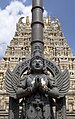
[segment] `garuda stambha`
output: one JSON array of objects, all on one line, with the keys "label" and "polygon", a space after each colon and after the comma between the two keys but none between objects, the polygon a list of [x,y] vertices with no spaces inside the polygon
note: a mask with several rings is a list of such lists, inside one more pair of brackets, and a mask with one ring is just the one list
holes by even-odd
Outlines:
[{"label": "garuda stambha", "polygon": [[[59,68],[54,62],[46,60],[44,57],[44,51],[43,32],[43,26],[44,28],[43,19],[43,1],[41,0],[32,0],[32,23],[31,25],[32,29],[31,48],[31,59],[24,61],[23,62],[18,64],[14,70],[12,72],[8,69],[6,73],[5,87],[7,92],[9,95],[9,119],[66,119],[66,103],[65,96],[67,93],[69,89],[69,74],[67,69],[66,69],[62,72]],[[20,21],[22,20],[21,18]]]},{"label": "garuda stambha", "polygon": [[[53,74],[50,70],[51,70],[49,64],[54,65],[53,68],[55,65],[53,62],[45,60],[42,58],[38,56],[37,56],[33,58],[32,59],[30,62],[30,67],[25,67],[24,68],[22,72],[19,72],[21,73],[20,75],[17,71],[17,69],[22,70],[20,69],[25,62],[26,64],[26,61],[21,63],[18,67],[15,68],[15,73],[10,71],[9,68],[6,73],[6,78],[5,82],[6,90],[10,97],[16,101],[19,100],[21,100],[22,101],[16,105],[20,104],[19,105],[20,108],[21,106],[21,114],[20,119],[66,119],[66,110],[65,106],[66,106],[65,100],[65,96],[69,89],[69,74],[67,69],[66,68],[63,72],[59,71],[57,75],[53,76]],[[14,104],[14,113],[16,110],[16,108]],[[49,70],[52,74],[52,77],[50,73],[48,73]],[[28,68],[28,72],[27,73],[27,68]],[[47,64],[48,62],[48,66]],[[55,68],[57,68],[56,66]],[[46,70],[48,69],[48,71]]]}]

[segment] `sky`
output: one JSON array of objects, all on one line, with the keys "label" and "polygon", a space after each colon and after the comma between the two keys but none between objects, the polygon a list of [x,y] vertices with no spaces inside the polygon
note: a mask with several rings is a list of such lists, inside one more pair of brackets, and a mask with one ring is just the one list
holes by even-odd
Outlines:
[{"label": "sky", "polygon": [[[6,48],[9,44],[13,37],[16,29],[16,23],[18,22],[19,18],[23,16],[23,17],[30,16],[31,19],[31,11],[32,5],[31,7],[32,1],[33,0],[0,0],[0,57],[3,57]],[[44,12],[44,16],[47,16],[45,17],[51,16],[52,21],[53,19],[53,17],[56,16],[59,20],[61,24],[63,33],[66,38],[69,45],[72,50],[74,55],[75,55],[75,0],[43,0],[44,2],[44,7],[45,11]]]}]

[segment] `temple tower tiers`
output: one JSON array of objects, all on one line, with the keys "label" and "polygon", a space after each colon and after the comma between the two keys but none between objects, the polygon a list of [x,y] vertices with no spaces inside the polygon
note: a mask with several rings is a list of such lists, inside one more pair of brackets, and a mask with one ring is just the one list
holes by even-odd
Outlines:
[{"label": "temple tower tiers", "polygon": [[[69,70],[70,74],[70,90],[66,97],[67,99],[67,118],[70,119],[74,119],[75,117],[75,56],[73,56],[73,54],[62,31],[62,29],[61,25],[59,21],[55,16],[53,21],[51,19],[50,15],[47,20],[45,16],[43,19],[43,25],[44,23],[43,33],[44,51],[44,55],[46,59],[52,60],[56,62],[59,67],[60,67],[62,71],[66,68]],[[30,57],[31,55],[31,43],[30,45],[31,39],[31,23],[29,17],[27,16],[25,21],[23,23],[22,21],[23,17],[22,19],[21,17],[16,25],[16,29],[15,34],[11,41],[9,47],[8,45],[4,56],[0,62],[0,119],[7,119],[8,111],[8,97],[5,90],[4,89],[5,71],[6,73],[7,68],[10,68],[12,71],[16,65],[17,64]]]}]

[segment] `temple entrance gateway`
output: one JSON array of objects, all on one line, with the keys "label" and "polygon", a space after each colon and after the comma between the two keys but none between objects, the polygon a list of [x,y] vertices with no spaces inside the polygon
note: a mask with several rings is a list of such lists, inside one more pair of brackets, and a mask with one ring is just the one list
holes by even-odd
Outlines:
[{"label": "temple entrance gateway", "polygon": [[69,89],[69,74],[67,69],[66,69],[62,72],[58,66],[55,63],[44,58],[44,51],[43,32],[43,26],[44,28],[43,19],[43,0],[32,0],[32,26],[31,24],[32,30],[31,51],[31,58],[28,60],[23,61],[23,62],[18,64],[12,72],[11,72],[9,68],[6,73],[6,77],[5,84],[6,90],[9,95],[9,119],[66,119],[66,105],[65,96]]}]

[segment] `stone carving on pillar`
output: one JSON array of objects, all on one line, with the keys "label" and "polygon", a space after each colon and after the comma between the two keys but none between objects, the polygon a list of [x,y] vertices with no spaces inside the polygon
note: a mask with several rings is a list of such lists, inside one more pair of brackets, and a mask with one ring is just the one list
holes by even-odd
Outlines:
[{"label": "stone carving on pillar", "polygon": [[62,73],[61,71],[57,65],[55,63],[44,58],[44,53],[43,32],[43,26],[44,28],[43,21],[43,1],[41,0],[32,0],[32,26],[31,24],[32,29],[32,33],[31,50],[31,59],[23,61],[23,62],[18,64],[12,72],[11,72],[9,68],[6,73],[5,87],[7,92],[9,95],[9,119],[66,119],[66,103],[65,96],[67,93],[69,89],[69,73],[67,69],[65,69]]}]

